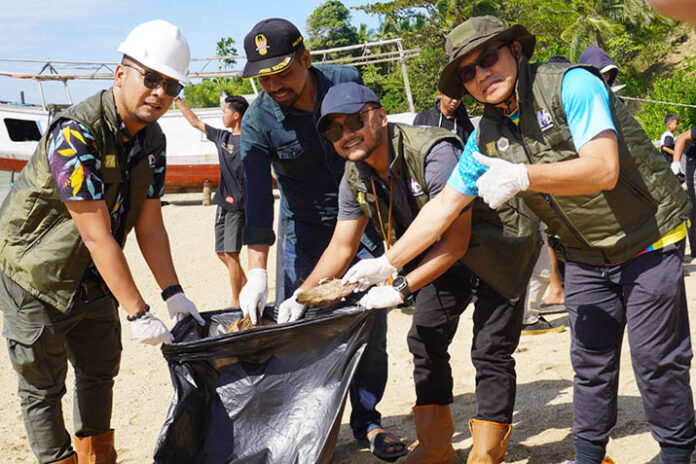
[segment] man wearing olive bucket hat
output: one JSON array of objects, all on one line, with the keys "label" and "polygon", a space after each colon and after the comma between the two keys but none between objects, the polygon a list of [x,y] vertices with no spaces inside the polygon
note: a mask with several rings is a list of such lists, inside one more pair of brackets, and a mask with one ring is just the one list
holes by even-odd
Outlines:
[{"label": "man wearing olive bucket hat", "polygon": [[571,330],[571,358],[575,372],[573,430],[577,464],[611,462],[605,457],[606,445],[617,418],[617,393],[621,343],[626,325],[635,375],[653,437],[659,442],[663,463],[689,463],[696,439],[693,402],[689,379],[692,352],[682,266],[686,228],[681,217],[689,212],[689,200],[641,127],[617,100],[594,68],[563,64],[529,64],[536,38],[520,25],[508,27],[494,17],[473,17],[453,30],[447,38],[446,47],[450,62],[441,73],[438,90],[455,99],[466,91],[486,106],[478,128],[469,138],[457,167],[442,192],[425,206],[403,236],[380,258],[359,262],[343,277],[349,281],[376,282],[414,257],[437,238],[477,195],[494,209],[518,193],[558,239],[566,259],[566,302]]}]

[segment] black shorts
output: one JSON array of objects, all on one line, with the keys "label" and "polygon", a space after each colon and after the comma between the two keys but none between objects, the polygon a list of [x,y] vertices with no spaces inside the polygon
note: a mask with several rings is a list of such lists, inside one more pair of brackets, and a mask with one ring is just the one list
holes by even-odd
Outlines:
[{"label": "black shorts", "polygon": [[228,211],[218,205],[216,213],[215,228],[215,249],[216,253],[227,253],[240,252],[242,245],[242,229],[245,223],[245,216],[243,211]]}]

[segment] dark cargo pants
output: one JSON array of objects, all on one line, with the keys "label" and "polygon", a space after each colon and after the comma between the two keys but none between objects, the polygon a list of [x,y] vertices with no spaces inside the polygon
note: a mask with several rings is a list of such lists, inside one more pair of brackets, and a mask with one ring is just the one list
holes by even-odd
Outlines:
[{"label": "dark cargo pants", "polygon": [[476,393],[478,410],[475,418],[504,423],[511,423],[516,393],[515,361],[512,356],[519,342],[522,323],[524,294],[517,304],[511,304],[464,266],[457,264],[443,275],[417,292],[415,298],[415,311],[408,337],[408,347],[414,358],[414,379],[418,405],[438,404],[444,405],[453,403],[453,382],[448,349],[456,332],[460,316],[474,296],[474,331],[471,355],[476,372]]},{"label": "dark cargo pants", "polygon": [[121,336],[116,301],[97,285],[87,286],[87,295],[80,298],[68,315],[64,314],[35,298],[0,272],[0,308],[3,314],[3,335],[7,340],[10,360],[18,376],[18,389],[24,421],[31,448],[40,463],[49,463],[66,458],[72,453],[71,440],[64,424],[61,400],[66,391],[67,359],[71,362],[75,371],[74,414],[75,435],[85,437],[109,431],[112,408],[112,391],[115,377],[118,373],[121,353]]},{"label": "dark cargo pants", "polygon": [[566,305],[568,309],[571,331],[571,358],[574,369],[573,426],[574,439],[606,444],[617,417],[617,396],[620,354],[624,328],[628,328],[628,338],[634,372],[653,437],[661,444],[684,447],[693,446],[696,437],[692,393],[689,382],[689,371],[692,355],[682,262],[685,244],[683,240],[678,243],[653,252],[646,253],[621,264],[608,266],[593,266],[570,261],[566,265]]}]

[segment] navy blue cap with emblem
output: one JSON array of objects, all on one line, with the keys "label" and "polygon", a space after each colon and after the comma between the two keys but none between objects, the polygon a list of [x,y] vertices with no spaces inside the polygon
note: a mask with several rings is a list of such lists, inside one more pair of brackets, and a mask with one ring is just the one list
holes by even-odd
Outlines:
[{"label": "navy blue cap with emblem", "polygon": [[329,121],[329,116],[333,114],[354,114],[361,110],[366,103],[380,103],[378,98],[373,91],[366,87],[353,82],[348,82],[335,85],[329,89],[322,102],[321,109],[321,116],[317,123],[317,131],[324,132]]},{"label": "navy blue cap with emblem", "polygon": [[279,18],[270,18],[258,22],[245,37],[244,46],[247,62],[241,75],[245,78],[250,78],[279,73],[288,68],[295,58],[295,52],[303,41],[303,37],[297,28],[289,21]]}]

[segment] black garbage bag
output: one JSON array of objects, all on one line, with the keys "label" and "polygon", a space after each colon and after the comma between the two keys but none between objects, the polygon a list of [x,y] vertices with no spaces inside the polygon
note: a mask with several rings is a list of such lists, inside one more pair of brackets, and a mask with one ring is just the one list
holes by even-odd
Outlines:
[{"label": "black garbage bag", "polygon": [[[230,334],[225,333],[227,326],[242,316],[238,309],[200,313],[206,321],[206,326],[199,326],[190,317],[177,324],[172,331],[175,343],[161,347],[163,354],[168,363],[175,393],[155,449],[154,460],[156,464],[278,463],[287,464],[329,463],[333,454],[348,389],[367,340],[372,323],[371,312],[352,306],[346,308],[309,311],[304,319],[289,324],[269,325]],[[265,308],[264,318],[273,320],[273,308]]]}]

